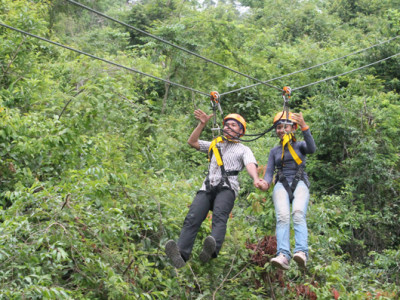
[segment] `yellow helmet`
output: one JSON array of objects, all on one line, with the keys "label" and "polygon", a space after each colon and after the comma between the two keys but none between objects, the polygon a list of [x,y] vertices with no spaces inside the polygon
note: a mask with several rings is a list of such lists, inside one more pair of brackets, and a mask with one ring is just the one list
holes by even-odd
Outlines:
[{"label": "yellow helmet", "polygon": [[225,117],[223,121],[223,125],[225,125],[225,121],[229,119],[235,120],[235,121],[239,122],[242,126],[243,132],[244,133],[239,136],[243,136],[245,134],[246,128],[246,122],[244,118],[240,115],[235,113],[231,114],[229,114]]},{"label": "yellow helmet", "polygon": [[292,115],[293,117],[293,113],[289,112],[289,116],[287,119],[286,114],[286,112],[284,111],[282,112],[278,112],[275,116],[273,120],[273,124],[275,124],[279,121],[284,121],[289,120],[292,124],[295,130],[296,128],[297,130],[297,124],[295,120],[293,120]]}]

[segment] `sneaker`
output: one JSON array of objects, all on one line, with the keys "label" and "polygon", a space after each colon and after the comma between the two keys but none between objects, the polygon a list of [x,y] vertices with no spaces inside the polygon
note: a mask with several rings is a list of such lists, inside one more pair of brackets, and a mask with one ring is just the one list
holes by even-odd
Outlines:
[{"label": "sneaker", "polygon": [[289,262],[287,258],[281,253],[276,257],[271,259],[270,261],[271,265],[277,268],[284,270],[288,270],[290,266],[289,267]]},{"label": "sneaker", "polygon": [[165,248],[165,252],[172,262],[172,264],[175,268],[179,268],[183,267],[186,263],[182,257],[180,253],[179,249],[175,241],[174,240],[170,240],[166,243]]},{"label": "sneaker", "polygon": [[301,251],[299,251],[294,254],[293,258],[296,262],[300,268],[304,268],[306,267],[307,257],[305,253]]},{"label": "sneaker", "polygon": [[199,256],[199,259],[204,263],[208,262],[210,260],[212,256],[215,252],[216,248],[216,243],[215,239],[211,236],[207,236],[205,240],[203,245],[203,249]]}]

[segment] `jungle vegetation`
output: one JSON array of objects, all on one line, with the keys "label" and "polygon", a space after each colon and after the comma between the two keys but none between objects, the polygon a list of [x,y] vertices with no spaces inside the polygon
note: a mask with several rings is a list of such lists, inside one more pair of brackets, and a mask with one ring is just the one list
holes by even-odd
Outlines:
[{"label": "jungle vegetation", "polygon": [[[400,295],[400,58],[400,0],[241,0],[237,1],[119,0],[81,0],[82,4],[131,26],[125,26],[64,0],[0,0],[0,169],[0,299],[398,299]],[[303,272],[293,265],[285,274],[270,267],[269,260],[274,254],[275,219],[271,194],[255,190],[245,171],[240,175],[241,190],[228,225],[226,240],[219,257],[204,265],[197,259],[204,239],[210,231],[210,219],[204,222],[197,238],[191,261],[179,271],[171,266],[164,252],[165,241],[177,238],[189,205],[202,182],[208,164],[206,156],[190,148],[185,142],[197,123],[193,116],[195,107],[211,113],[210,97],[169,83],[177,83],[198,91],[223,93],[258,83],[253,80],[143,34],[132,26],[235,70],[263,81],[318,65],[323,65],[269,82],[279,90],[263,84],[221,96],[223,113],[241,113],[248,122],[248,134],[259,133],[270,127],[274,114],[282,108],[282,86],[292,86],[291,110],[303,113],[319,149],[307,159],[307,168],[312,184],[308,217],[310,256],[307,270]],[[270,149],[278,143],[276,136],[272,133],[248,144],[257,158],[261,176]],[[165,80],[158,80],[93,58],[2,26],[7,25]],[[212,139],[210,123],[201,138]],[[301,88],[294,89],[347,72],[341,76]]]}]

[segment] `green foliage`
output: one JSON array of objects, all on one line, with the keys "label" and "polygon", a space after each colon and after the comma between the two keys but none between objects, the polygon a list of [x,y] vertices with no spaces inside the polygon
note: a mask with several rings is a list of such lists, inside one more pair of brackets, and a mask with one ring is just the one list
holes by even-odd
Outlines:
[{"label": "green foliage", "polygon": [[[400,189],[399,62],[397,58],[339,78],[296,91],[291,99],[291,110],[302,111],[319,148],[307,161],[307,170],[313,184],[308,216],[310,256],[307,270],[302,272],[294,266],[283,275],[270,267],[267,257],[262,267],[253,258],[256,251],[246,248],[250,244],[257,244],[266,236],[274,236],[275,219],[271,193],[255,192],[252,181],[244,171],[240,176],[241,189],[228,225],[226,240],[218,258],[203,266],[198,260],[202,240],[211,232],[211,221],[207,218],[201,227],[188,266],[175,271],[165,256],[163,248],[167,239],[177,239],[184,217],[207,168],[207,156],[190,148],[185,142],[197,122],[191,115],[194,107],[210,112],[208,98],[114,67],[1,27],[0,36],[0,299],[288,299],[333,298],[336,292],[342,299],[399,299]],[[247,13],[240,13],[236,6],[228,2],[127,1],[101,0],[82,3],[253,77],[266,80],[333,59],[393,37],[399,33],[398,0],[376,1],[241,1],[250,7]],[[7,24],[160,77],[206,92],[213,90],[223,92],[250,85],[253,81],[211,64],[63,1],[0,0],[0,21]],[[281,93],[264,85],[223,96],[221,103],[224,112],[239,112],[248,120],[248,133],[259,133],[270,127],[272,117],[282,106]],[[364,53],[271,82],[277,88],[287,85],[297,87],[368,64],[398,52],[398,43],[393,41]],[[269,149],[278,142],[272,133],[250,144],[260,166],[265,166]],[[212,134],[208,126],[201,137],[211,140]]]}]

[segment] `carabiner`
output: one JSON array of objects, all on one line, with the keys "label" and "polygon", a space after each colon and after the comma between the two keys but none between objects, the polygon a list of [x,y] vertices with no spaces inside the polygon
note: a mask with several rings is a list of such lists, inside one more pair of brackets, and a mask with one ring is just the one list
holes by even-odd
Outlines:
[{"label": "carabiner", "polygon": [[288,86],[284,86],[283,89],[283,91],[282,95],[285,102],[288,102],[290,100],[291,94],[291,88]]},{"label": "carabiner", "polygon": [[216,91],[212,91],[210,94],[210,99],[212,103],[219,104],[220,96],[218,92]]},{"label": "carabiner", "polygon": [[213,128],[211,129],[213,134],[213,138],[215,136],[214,132],[217,131],[219,137],[221,129],[218,125],[217,120],[217,115],[216,113],[217,109],[220,111],[222,117],[223,115],[223,113],[220,104],[220,96],[218,92],[216,91],[212,91],[210,94],[210,98],[214,116],[213,119]]},{"label": "carabiner", "polygon": [[211,102],[214,112],[215,112],[218,107],[219,112],[223,118],[223,112],[220,103],[220,96],[218,92],[216,91],[212,91],[210,94],[210,98]]}]

